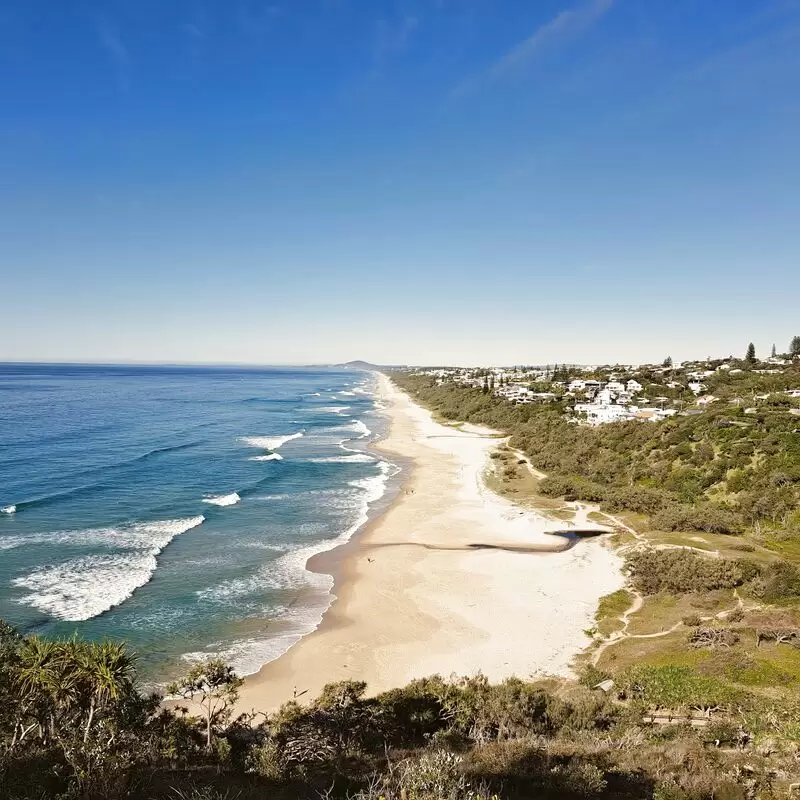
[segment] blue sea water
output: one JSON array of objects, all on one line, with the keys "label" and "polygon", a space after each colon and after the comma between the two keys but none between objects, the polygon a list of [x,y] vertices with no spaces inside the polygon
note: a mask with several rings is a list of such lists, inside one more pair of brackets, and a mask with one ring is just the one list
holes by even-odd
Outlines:
[{"label": "blue sea water", "polygon": [[374,397],[375,378],[372,374],[332,368],[270,369],[0,364],[0,616],[26,632],[126,639],[139,654],[141,668],[146,678],[159,681],[185,669],[187,662],[204,654],[220,654],[242,673],[254,672],[316,626],[330,603],[332,578],[305,570],[307,558],[347,540],[383,502],[397,467],[369,451],[369,441],[380,434],[383,419]]}]

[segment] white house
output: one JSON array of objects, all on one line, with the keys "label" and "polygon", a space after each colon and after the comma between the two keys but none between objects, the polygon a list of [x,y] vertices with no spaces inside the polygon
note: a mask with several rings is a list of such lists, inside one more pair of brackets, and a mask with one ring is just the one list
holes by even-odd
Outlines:
[{"label": "white house", "polygon": [[632,419],[633,415],[626,407],[615,405],[599,403],[588,403],[584,404],[575,404],[575,412],[581,414],[586,414],[586,422],[591,425],[598,425],[607,423]]},{"label": "white house", "polygon": [[639,382],[634,379],[627,380],[626,390],[629,394],[633,395],[643,391],[643,386]]}]

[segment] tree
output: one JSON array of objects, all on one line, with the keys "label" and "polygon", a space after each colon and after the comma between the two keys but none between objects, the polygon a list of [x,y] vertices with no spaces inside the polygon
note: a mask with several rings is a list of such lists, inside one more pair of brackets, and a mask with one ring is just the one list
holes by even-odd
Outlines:
[{"label": "tree", "polygon": [[673,365],[673,360],[671,356],[667,356],[662,363],[662,366],[666,368],[671,368]]},{"label": "tree", "polygon": [[791,356],[800,356],[800,336],[794,336],[791,341],[789,348],[789,352]]},{"label": "tree", "polygon": [[771,357],[774,358],[775,358],[777,354],[776,345],[773,343],[771,351]]},{"label": "tree", "polygon": [[231,715],[232,707],[238,699],[238,691],[244,681],[235,674],[232,668],[219,659],[209,659],[195,665],[183,678],[167,687],[167,692],[172,695],[178,695],[200,706],[202,710],[205,724],[206,748],[211,749],[213,729],[215,725],[227,722]]},{"label": "tree", "polygon": [[745,359],[748,363],[754,363],[756,360],[756,353],[754,343],[750,342],[747,348]]},{"label": "tree", "polygon": [[487,394],[489,391],[488,377],[484,376],[482,390],[484,394]]},{"label": "tree", "polygon": [[108,642],[89,643],[76,649],[75,658],[80,670],[79,677],[84,696],[88,696],[88,712],[82,741],[87,742],[96,715],[105,711],[110,704],[131,693],[133,689],[135,673],[134,659],[123,644]]}]

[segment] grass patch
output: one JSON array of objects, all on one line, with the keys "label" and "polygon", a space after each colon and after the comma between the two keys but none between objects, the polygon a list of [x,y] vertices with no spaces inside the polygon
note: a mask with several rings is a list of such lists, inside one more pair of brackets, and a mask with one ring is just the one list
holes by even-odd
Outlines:
[{"label": "grass patch", "polygon": [[648,531],[646,535],[649,542],[654,545],[671,545],[685,547],[690,547],[708,552],[714,552],[717,548],[710,544],[705,537],[695,533],[679,532]]},{"label": "grass patch", "polygon": [[663,637],[648,639],[624,639],[604,650],[599,659],[597,667],[602,670],[615,674],[635,665],[649,663],[660,665],[666,663],[674,663],[669,659],[685,657],[701,651],[687,651],[685,631],[681,630]]},{"label": "grass patch", "polygon": [[629,634],[648,634],[659,633],[668,629],[690,616],[710,617],[721,611],[730,609],[736,604],[732,590],[725,589],[701,593],[689,593],[680,596],[664,593],[646,597],[642,608],[636,614],[631,616],[628,630]]},{"label": "grass patch", "polygon": [[763,542],[764,547],[769,551],[777,554],[786,559],[800,564],[800,537],[790,536],[781,536],[774,533],[764,537]]},{"label": "grass patch", "polygon": [[619,617],[633,604],[633,596],[627,589],[622,589],[601,598],[595,617],[597,630],[604,637],[622,629],[623,624]]},{"label": "grass patch", "polygon": [[628,531],[622,528],[615,528],[613,533],[610,537],[611,544],[615,548],[637,544],[639,540],[632,534]]},{"label": "grass patch", "polygon": [[[484,475],[484,481],[488,489],[499,495],[509,499],[523,507],[548,511],[564,510],[566,507],[562,501],[549,498],[539,494],[538,490],[540,479],[528,469],[527,465],[518,463],[519,459],[517,454],[506,448],[500,448],[492,453],[490,459],[491,465]],[[507,470],[513,469],[513,477],[506,474]]]}]

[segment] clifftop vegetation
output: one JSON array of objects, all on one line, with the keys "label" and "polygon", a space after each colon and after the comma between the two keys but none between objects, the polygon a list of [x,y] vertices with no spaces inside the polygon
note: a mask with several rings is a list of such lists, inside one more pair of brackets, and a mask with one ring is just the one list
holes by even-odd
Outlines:
[{"label": "clifftop vegetation", "polygon": [[[5,625],[0,633],[0,781],[3,798],[168,798],[192,800],[349,798],[355,800],[521,800],[525,798],[787,798],[786,777],[792,766],[792,744],[800,740],[797,703],[766,704],[751,692],[733,690],[723,681],[679,667],[636,666],[619,675],[616,695],[591,688],[603,674],[588,668],[580,684],[532,683],[513,678],[494,686],[481,677],[445,680],[436,676],[369,698],[364,684],[353,680],[329,685],[308,706],[290,702],[275,714],[256,714],[230,719],[239,681],[219,661],[197,664],[175,692],[191,694],[185,708],[163,709],[156,698],[137,691],[133,656],[119,645],[45,641],[18,635]],[[686,718],[713,708],[725,712],[716,723],[701,729],[647,724],[646,714],[655,707]],[[748,734],[768,750],[743,750],[742,720],[746,720]],[[776,735],[784,738],[780,748],[771,743]]]}]

